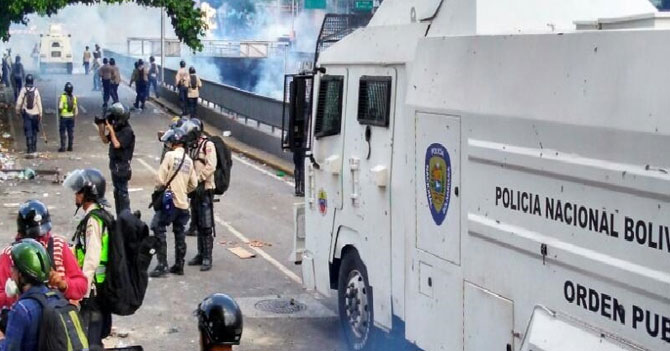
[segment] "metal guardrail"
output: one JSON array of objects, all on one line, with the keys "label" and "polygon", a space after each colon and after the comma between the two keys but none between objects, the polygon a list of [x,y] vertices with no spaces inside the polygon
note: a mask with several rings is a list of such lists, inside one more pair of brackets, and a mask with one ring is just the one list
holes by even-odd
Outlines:
[{"label": "metal guardrail", "polygon": [[[209,81],[201,78],[203,85],[200,91],[200,101],[202,105],[212,108],[218,108],[224,113],[231,115],[236,118],[242,118],[246,120],[252,120],[271,127],[273,131],[282,128],[282,123],[283,101],[278,100],[238,89],[234,87]],[[130,77],[134,68],[134,62],[138,59],[106,50],[104,51],[105,57],[114,57],[117,65],[124,76]],[[167,88],[173,91],[177,91],[175,83],[176,70],[164,68],[164,76],[163,85]]]},{"label": "metal guardrail", "polygon": [[[272,127],[273,129],[282,127],[282,116],[283,102],[278,100],[244,91],[237,88],[202,79],[203,86],[200,91],[200,98],[203,105],[219,108],[223,111],[233,115],[238,118],[250,119]],[[164,69],[165,75],[164,85],[175,91],[177,90],[175,83],[176,70]]]}]

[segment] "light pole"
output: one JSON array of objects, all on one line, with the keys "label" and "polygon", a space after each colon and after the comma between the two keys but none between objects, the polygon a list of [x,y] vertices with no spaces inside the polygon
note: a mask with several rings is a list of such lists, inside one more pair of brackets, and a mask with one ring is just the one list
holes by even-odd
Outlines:
[{"label": "light pole", "polygon": [[161,41],[160,45],[161,49],[161,84],[162,84],[164,80],[164,76],[165,54],[165,24],[164,7],[161,7]]}]

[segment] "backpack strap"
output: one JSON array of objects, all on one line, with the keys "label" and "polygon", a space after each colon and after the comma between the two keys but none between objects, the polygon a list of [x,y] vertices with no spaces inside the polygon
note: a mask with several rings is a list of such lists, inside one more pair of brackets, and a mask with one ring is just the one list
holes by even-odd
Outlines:
[{"label": "backpack strap", "polygon": [[[202,150],[206,157],[207,153],[207,148],[205,147],[207,143],[208,142],[215,143],[208,138],[204,138],[204,139],[198,146],[196,156],[199,155],[200,150]],[[206,159],[201,158],[197,158],[196,161],[203,162],[201,163],[206,164]]]}]

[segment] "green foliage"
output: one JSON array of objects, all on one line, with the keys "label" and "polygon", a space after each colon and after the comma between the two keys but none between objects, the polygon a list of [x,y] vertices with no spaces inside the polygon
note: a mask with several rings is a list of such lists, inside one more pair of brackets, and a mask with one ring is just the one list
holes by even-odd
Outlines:
[{"label": "green foliage", "polygon": [[0,39],[4,41],[9,40],[9,28],[12,23],[28,24],[27,15],[36,14],[43,16],[50,16],[69,5],[81,4],[90,5],[96,5],[101,3],[116,4],[127,2],[134,2],[142,6],[157,7],[164,7],[177,36],[193,50],[202,50],[202,45],[200,39],[205,33],[207,25],[203,20],[200,10],[195,7],[193,0],[66,0],[0,0]]}]

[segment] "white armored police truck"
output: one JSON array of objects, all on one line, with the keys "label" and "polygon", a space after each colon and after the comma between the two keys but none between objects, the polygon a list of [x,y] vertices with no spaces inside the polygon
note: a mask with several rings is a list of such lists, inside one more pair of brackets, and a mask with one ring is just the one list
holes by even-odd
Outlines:
[{"label": "white armored police truck", "polygon": [[72,74],[74,66],[72,52],[71,39],[71,35],[63,32],[62,24],[52,24],[47,34],[41,35],[39,53],[40,62],[39,60],[40,73],[44,73],[51,70],[56,70],[65,71],[69,74]]},{"label": "white armored police truck", "polygon": [[[348,343],[355,350],[389,350],[376,346],[385,333],[398,332],[414,349],[486,351],[670,350],[670,99],[667,92],[670,81],[670,15],[659,12],[646,0],[385,0],[368,24],[321,51],[313,73],[287,76],[286,148],[300,144],[308,151],[305,182],[304,223],[296,223],[296,236],[306,244],[301,256],[304,286],[327,295],[337,291],[340,317]],[[345,29],[327,31],[325,25],[318,46]]]}]

